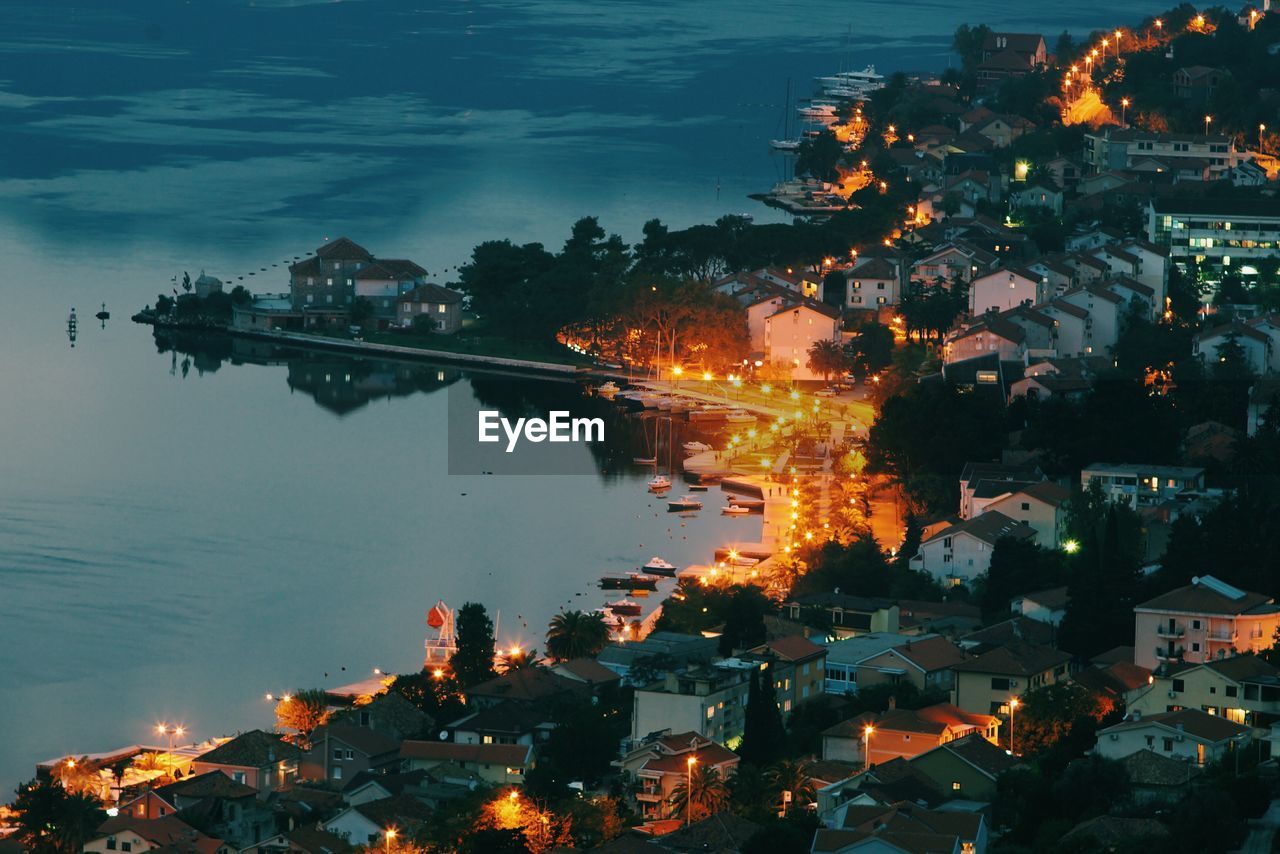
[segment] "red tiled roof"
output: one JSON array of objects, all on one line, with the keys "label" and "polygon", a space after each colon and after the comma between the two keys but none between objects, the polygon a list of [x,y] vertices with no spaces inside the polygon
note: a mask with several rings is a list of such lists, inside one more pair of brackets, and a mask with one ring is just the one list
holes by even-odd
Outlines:
[{"label": "red tiled roof", "polygon": [[699,765],[718,766],[736,763],[739,759],[738,755],[718,744],[712,743],[693,751],[672,755],[660,754],[646,761],[638,770],[663,773],[686,772],[689,757],[695,757]]},{"label": "red tiled roof", "polygon": [[368,251],[348,238],[341,237],[331,241],[327,242],[316,249],[315,254],[318,258],[338,260],[356,260],[369,261],[373,258]]},{"label": "red tiled roof", "polygon": [[779,638],[768,642],[765,646],[783,659],[793,662],[799,662],[813,659],[826,654],[826,647],[815,643],[800,635],[793,635]]},{"label": "red tiled roof", "polygon": [[174,816],[166,816],[154,819],[138,818],[127,814],[107,819],[98,829],[95,838],[120,834],[125,831],[130,831],[157,846],[170,847],[176,851],[189,851],[201,854],[212,854],[222,847],[222,841],[208,836]]}]

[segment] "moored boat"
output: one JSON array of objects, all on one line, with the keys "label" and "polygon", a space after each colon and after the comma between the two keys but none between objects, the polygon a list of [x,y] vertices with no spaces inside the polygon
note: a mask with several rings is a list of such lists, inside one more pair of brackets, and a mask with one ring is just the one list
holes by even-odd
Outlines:
[{"label": "moored boat", "polygon": [[639,603],[629,599],[623,599],[607,603],[607,609],[616,615],[627,616],[638,616],[641,612],[641,606]]},{"label": "moored boat", "polygon": [[648,561],[642,568],[646,574],[667,577],[674,577],[676,573],[677,567],[669,562],[660,557],[656,556]]},{"label": "moored boat", "polygon": [[701,499],[695,496],[689,495],[685,495],[678,499],[673,499],[668,501],[668,508],[673,511],[686,510],[695,510],[703,508],[703,503]]},{"label": "moored boat", "polygon": [[699,453],[711,450],[713,449],[709,444],[699,441],[684,442],[682,447],[686,451],[692,453]]},{"label": "moored boat", "polygon": [[727,505],[721,509],[722,515],[733,516],[747,515],[751,512],[750,508],[737,505]]},{"label": "moored boat", "polygon": [[671,478],[665,475],[657,475],[648,481],[647,485],[649,490],[656,492],[665,490],[671,488]]},{"label": "moored boat", "polygon": [[609,399],[617,395],[620,389],[618,385],[612,381],[607,381],[596,388],[596,395]]}]

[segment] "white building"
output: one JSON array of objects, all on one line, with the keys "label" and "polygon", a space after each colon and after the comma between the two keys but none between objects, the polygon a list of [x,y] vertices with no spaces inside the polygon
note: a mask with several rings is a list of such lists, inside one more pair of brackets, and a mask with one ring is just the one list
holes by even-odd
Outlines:
[{"label": "white building", "polygon": [[1047,298],[1045,277],[1026,268],[1004,268],[974,279],[970,285],[969,306],[971,314],[978,316],[992,309],[1004,311],[1023,304],[1032,305],[1042,302]]},{"label": "white building", "polygon": [[808,380],[823,379],[821,374],[808,368],[809,349],[818,341],[840,342],[840,312],[825,304],[810,300],[785,306],[764,319],[764,361],[789,372],[792,380]]},{"label": "white building", "polygon": [[1037,533],[1030,526],[995,511],[989,511],[971,519],[957,522],[942,529],[923,541],[917,554],[910,562],[911,569],[927,572],[945,586],[957,586],[968,583],[988,570],[995,545],[1001,538],[1034,539]]},{"label": "white building", "polygon": [[1246,747],[1252,739],[1252,728],[1195,709],[1182,710],[1151,715],[1135,712],[1118,724],[1099,730],[1094,752],[1106,758],[1121,759],[1141,750],[1151,750],[1159,755],[1180,759],[1201,766],[1209,762],[1221,761],[1234,751]]},{"label": "white building", "polygon": [[1257,259],[1275,255],[1280,249],[1280,200],[1264,198],[1229,199],[1158,197],[1152,199],[1147,208],[1147,238],[1151,243],[1168,250],[1173,261],[1185,263],[1194,259],[1198,264],[1221,268],[1238,267],[1248,275],[1255,271],[1251,264]]},{"label": "white building", "polygon": [[1088,490],[1095,481],[1110,501],[1124,501],[1134,508],[1166,501],[1185,491],[1200,491],[1204,489],[1204,469],[1191,467],[1094,463],[1085,467],[1081,473],[1081,487]]}]

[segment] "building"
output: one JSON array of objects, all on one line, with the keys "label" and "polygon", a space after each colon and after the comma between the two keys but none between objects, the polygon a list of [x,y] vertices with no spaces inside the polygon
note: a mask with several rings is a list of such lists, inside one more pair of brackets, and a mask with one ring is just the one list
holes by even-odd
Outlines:
[{"label": "building", "polygon": [[661,677],[665,671],[654,669],[655,662],[665,662],[670,669],[677,670],[693,665],[708,665],[717,657],[718,641],[714,638],[655,630],[641,640],[607,645],[595,658],[598,663],[619,676],[623,683],[631,685],[646,685]]},{"label": "building", "polygon": [[1168,592],[1135,606],[1135,664],[1155,670],[1160,664],[1179,662],[1202,663],[1244,652],[1260,652],[1272,646],[1273,636],[1280,625],[1280,607],[1270,595],[1241,590],[1211,576],[1194,577],[1191,584]]},{"label": "building", "polygon": [[990,462],[968,462],[962,470],[959,483],[960,496],[959,515],[960,519],[970,519],[980,514],[990,502],[1035,483],[1044,481],[1045,477],[1039,468],[1033,465],[1014,465]]},{"label": "building", "polygon": [[911,769],[929,779],[945,797],[988,802],[994,798],[997,779],[1003,773],[1019,764],[1019,760],[989,741],[983,733],[976,732],[941,745],[909,760]]},{"label": "building", "polygon": [[1028,526],[1035,532],[1036,542],[1043,547],[1056,550],[1065,531],[1067,506],[1071,493],[1065,488],[1053,482],[1043,481],[1020,486],[994,498],[984,500],[980,512],[994,511]]},{"label": "building", "polygon": [[631,743],[641,743],[648,735],[666,730],[694,732],[719,743],[731,743],[742,736],[750,672],[756,665],[721,663],[716,665],[692,667],[680,673],[668,672],[658,681],[648,686],[636,688],[633,694],[633,705]]},{"label": "building", "polygon": [[120,815],[107,819],[84,845],[82,850],[91,854],[107,854],[111,852],[130,852],[134,854],[157,850],[195,854],[233,854],[237,849],[221,840],[206,835],[187,823],[173,816],[151,819],[142,819],[129,815]]},{"label": "building", "polygon": [[1204,469],[1193,467],[1092,463],[1081,471],[1081,487],[1087,491],[1096,484],[1109,501],[1124,501],[1135,509],[1143,506],[1162,503],[1175,497],[1182,492],[1193,491],[1198,492],[1204,489]]},{"label": "building", "polygon": [[1280,200],[1263,198],[1225,199],[1194,197],[1154,197],[1147,206],[1147,241],[1168,251],[1173,261],[1185,264],[1191,261],[1214,268],[1239,267],[1245,274],[1254,269],[1251,265],[1258,259],[1273,256],[1280,250]]},{"label": "building", "polygon": [[719,744],[694,732],[683,732],[676,734],[667,733],[639,744],[620,759],[613,762],[625,780],[639,783],[634,795],[643,817],[650,819],[669,816],[674,790],[688,777],[690,765],[713,768],[725,779],[729,779],[740,760],[736,754]]},{"label": "building", "polygon": [[348,780],[360,772],[392,768],[398,765],[401,739],[363,727],[338,724],[330,724],[319,728],[309,736],[310,749],[303,753],[298,774],[302,779],[325,780]]},{"label": "building", "polygon": [[1025,643],[1010,643],[957,663],[953,668],[956,672],[952,698],[954,705],[972,713],[1009,716],[1010,700],[1029,691],[1067,680],[1071,655],[1052,648]]},{"label": "building", "polygon": [[809,351],[818,341],[840,342],[840,311],[820,302],[808,300],[789,304],[764,320],[764,361],[789,374],[792,380],[811,380],[824,379],[823,375],[808,368]]},{"label": "building", "polygon": [[1245,365],[1255,376],[1280,370],[1280,329],[1273,335],[1267,333],[1276,328],[1264,317],[1246,321],[1233,320],[1201,331],[1193,337],[1193,353],[1209,366],[1223,358],[1220,349],[1232,342],[1240,348]]},{"label": "building", "polygon": [[910,759],[951,741],[976,733],[997,745],[1000,720],[994,716],[969,713],[948,703],[941,703],[918,710],[890,709],[878,715],[863,715],[851,720],[838,723],[823,732],[823,759],[863,764],[868,761],[864,751],[869,751],[871,764],[878,765],[896,758]]},{"label": "building", "polygon": [[1040,208],[1051,212],[1057,216],[1061,216],[1064,203],[1064,194],[1062,189],[1047,180],[1019,184],[1010,194],[1012,208],[1019,209]]},{"label": "building", "polygon": [[1174,72],[1173,85],[1175,93],[1178,97],[1202,104],[1207,102],[1212,98],[1223,81],[1231,76],[1227,70],[1198,65],[1180,67]]},{"label": "building", "polygon": [[786,715],[797,705],[824,694],[825,666],[828,648],[799,635],[790,635],[770,640],[765,644],[750,650],[741,657],[748,660],[757,658],[774,664],[774,689],[781,711]]},{"label": "building", "polygon": [[195,759],[192,764],[192,774],[202,774],[212,771],[220,771],[236,782],[255,788],[263,798],[274,788],[283,785],[297,776],[301,754],[297,747],[284,740],[278,735],[260,730],[252,730],[226,741]]},{"label": "building", "polygon": [[1025,267],[999,269],[991,273],[977,277],[970,283],[969,300],[970,313],[976,317],[990,310],[1003,311],[1022,305],[1034,305],[1045,301],[1048,297],[1045,277]]},{"label": "building", "polygon": [[[1197,663],[1171,663],[1158,668],[1147,683],[1130,692],[1126,702],[1127,710],[1149,716],[1188,708],[1195,709],[1255,728],[1267,728],[1280,719],[1280,670],[1252,653]],[[1268,748],[1270,742],[1262,742]]]},{"label": "building", "polygon": [[532,667],[513,670],[465,689],[463,693],[469,708],[481,709],[507,702],[530,704],[552,699],[582,699],[590,696],[591,691],[585,683],[561,676],[545,668]]},{"label": "building", "polygon": [[822,621],[836,637],[845,638],[874,633],[896,633],[899,629],[900,607],[892,601],[844,594],[837,589],[831,593],[807,594],[790,599],[782,605],[789,619],[796,622],[803,622],[807,611],[818,609],[826,612],[827,617]]},{"label": "building", "polygon": [[827,644],[824,692],[830,694],[852,694],[858,691],[859,666],[861,662],[914,640],[920,641],[935,635],[914,636],[889,632],[874,632],[850,637]]},{"label": "building", "polygon": [[977,321],[948,333],[944,346],[944,362],[949,365],[995,354],[999,361],[1018,362],[1025,361],[1028,352],[1027,337],[1022,327],[993,312]]},{"label": "building", "polygon": [[387,828],[394,828],[408,836],[431,815],[431,810],[424,802],[407,793],[396,796],[354,805],[338,813],[324,823],[323,828],[327,833],[337,836],[353,846],[374,849],[379,845],[387,843],[386,832]]},{"label": "building", "polygon": [[290,266],[290,293],[294,310],[304,313],[306,327],[346,319],[355,296],[355,277],[359,270],[373,261],[373,257],[367,250],[344,236],[317,248],[314,255]]},{"label": "building", "polygon": [[[377,259],[361,267],[354,275],[354,295],[357,300],[366,300],[372,311],[371,319],[380,329],[398,323],[402,301],[415,289],[424,286],[428,272],[412,261],[405,259]],[[458,295],[459,303],[462,295]]]},{"label": "building", "polygon": [[856,801],[843,804],[832,812],[826,828],[817,829],[810,849],[811,854],[882,854],[886,852],[941,852],[945,854],[986,854],[989,831],[987,819],[982,813],[928,808],[905,800],[890,804]]},{"label": "building", "polygon": [[1019,76],[1046,67],[1048,54],[1043,37],[1037,34],[993,32],[987,35],[983,43],[982,59],[977,68],[978,81],[987,85],[992,85],[1010,76]]},{"label": "building", "polygon": [[1037,621],[1046,623],[1053,626],[1058,626],[1064,617],[1069,599],[1066,586],[1062,586],[1016,596],[1011,602],[1011,611]]},{"label": "building", "polygon": [[525,744],[497,744],[493,743],[467,744],[449,742],[409,741],[402,743],[399,754],[402,771],[424,770],[429,772],[443,765],[453,764],[474,773],[487,783],[494,785],[522,785],[525,775],[534,765],[534,751],[532,746]]},{"label": "building", "polygon": [[[462,311],[463,295],[456,291],[431,283],[416,285],[406,292],[399,293],[395,318],[396,325],[410,329],[416,324],[425,324],[430,331],[445,334],[453,334],[462,328]],[[419,317],[426,318],[418,322]]]},{"label": "building", "polygon": [[944,244],[912,265],[910,277],[913,281],[932,284],[941,280],[949,284],[956,281],[968,282],[991,271],[999,261],[998,256],[981,248],[961,241]]},{"label": "building", "polygon": [[1231,753],[1248,745],[1252,739],[1252,730],[1248,727],[1196,709],[1185,709],[1178,711],[1147,715],[1137,712],[1130,713],[1122,722],[1099,730],[1094,751],[1105,758],[1121,759],[1142,750],[1150,750],[1162,756],[1174,758],[1202,766],[1209,762],[1220,762]]},{"label": "building", "polygon": [[864,657],[856,663],[856,683],[860,688],[878,684],[896,684],[910,683],[920,692],[948,690],[952,687],[954,674],[951,668],[966,657],[964,652],[948,638],[940,636],[910,638],[905,642]]},{"label": "building", "polygon": [[897,305],[901,301],[902,274],[900,261],[881,257],[859,257],[844,273],[846,280],[846,307],[853,309],[877,309],[883,306]]},{"label": "building", "polygon": [[995,545],[1001,538],[1034,539],[1037,533],[1030,525],[1013,519],[997,511],[989,511],[968,520],[960,520],[944,527],[922,542],[918,553],[910,559],[910,567],[915,570],[927,572],[945,586],[956,586],[967,584],[988,570]]},{"label": "building", "polygon": [[1225,177],[1230,168],[1236,164],[1238,156],[1233,138],[1217,134],[1173,133],[1107,126],[1085,134],[1084,151],[1086,165],[1096,172],[1131,169],[1140,159],[1154,158],[1165,161],[1176,167],[1184,161],[1206,161],[1212,180]]}]

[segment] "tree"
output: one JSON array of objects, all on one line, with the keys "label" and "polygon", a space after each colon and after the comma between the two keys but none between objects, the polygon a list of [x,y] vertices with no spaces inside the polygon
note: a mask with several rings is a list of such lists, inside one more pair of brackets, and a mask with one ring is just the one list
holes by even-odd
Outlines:
[{"label": "tree", "polygon": [[989,621],[1009,614],[1011,598],[1018,595],[1059,585],[1062,580],[1062,571],[1058,553],[1049,551],[1037,545],[1032,538],[1001,537],[995,544],[984,585],[981,605],[984,618]]},{"label": "tree", "polygon": [[713,766],[699,763],[694,765],[691,771],[684,776],[672,791],[670,813],[671,818],[683,818],[688,815],[694,821],[720,812],[726,808],[729,800],[729,789],[718,769]]},{"label": "tree", "polygon": [[465,688],[478,684],[494,676],[495,642],[492,623],[483,604],[468,601],[459,610],[457,618],[457,649],[450,661],[450,666],[460,685]]},{"label": "tree", "polygon": [[841,374],[846,370],[847,362],[844,351],[837,342],[829,340],[818,340],[809,348],[807,365],[810,370],[823,376],[824,381],[829,381],[831,374]]},{"label": "tree", "polygon": [[600,613],[586,613],[576,610],[560,612],[551,620],[546,638],[546,646],[547,654],[556,661],[563,661],[585,657],[595,657],[609,641],[609,630]]},{"label": "tree", "polygon": [[728,782],[731,809],[740,816],[753,820],[770,816],[774,813],[770,805],[775,796],[775,791],[768,773],[759,766],[750,763],[738,762]]},{"label": "tree", "polygon": [[784,814],[789,814],[793,808],[798,807],[803,812],[813,803],[815,792],[812,763],[806,760],[782,759],[769,768],[769,778],[781,799],[781,809]]},{"label": "tree", "polygon": [[101,766],[86,756],[75,759],[68,759],[58,764],[54,770],[53,776],[68,792],[96,798],[100,798],[103,791]]},{"label": "tree", "polygon": [[895,563],[898,569],[906,571],[909,567],[909,562],[919,551],[923,536],[923,527],[915,513],[908,509],[904,521],[905,532],[902,542],[895,557]]},{"label": "tree", "polygon": [[522,670],[540,667],[536,649],[524,649],[520,647],[514,647],[507,651],[503,652],[498,663],[498,667],[503,674],[507,674]]},{"label": "tree", "polygon": [[18,787],[13,806],[18,815],[18,838],[36,853],[43,854],[78,854],[107,817],[98,800],[87,796],[69,792],[52,780],[39,781],[33,780]]},{"label": "tree", "polygon": [[367,297],[359,296],[354,299],[351,306],[349,314],[351,323],[358,326],[373,317],[374,313],[374,307],[371,301]]},{"label": "tree", "polygon": [[189,272],[184,271],[182,281],[182,287],[185,292],[189,293],[192,291],[193,285]]},{"label": "tree", "polygon": [[747,702],[745,711],[743,737],[738,752],[743,761],[759,765],[768,765],[779,757],[785,743],[785,732],[778,707],[773,680],[769,669],[767,665],[761,669],[752,669],[749,677]]},{"label": "tree", "polygon": [[971,26],[963,23],[954,33],[953,38],[952,49],[960,56],[963,70],[966,75],[972,75],[976,73],[977,67],[983,58],[983,47],[987,37],[990,33],[990,29],[986,25]]},{"label": "tree", "polygon": [[304,689],[282,697],[277,703],[275,709],[277,724],[282,727],[294,730],[305,739],[316,729],[324,724],[329,716],[330,697],[321,689]]},{"label": "tree", "polygon": [[771,604],[760,588],[750,585],[742,585],[735,589],[729,598],[724,627],[719,640],[718,648],[721,655],[728,656],[738,649],[749,648],[764,643],[767,638],[764,615],[771,610]]},{"label": "tree", "polygon": [[1059,682],[1024,693],[1021,698],[1021,704],[1016,713],[1015,747],[1019,754],[1038,755],[1050,750],[1072,734],[1073,729],[1082,718],[1092,723],[1093,729],[1115,709],[1111,700],[1080,685],[1070,682]]},{"label": "tree", "polygon": [[845,156],[844,146],[830,129],[824,129],[815,136],[807,138],[800,143],[795,168],[796,175],[808,175],[821,181],[832,183],[838,181],[840,176],[838,166]]}]

